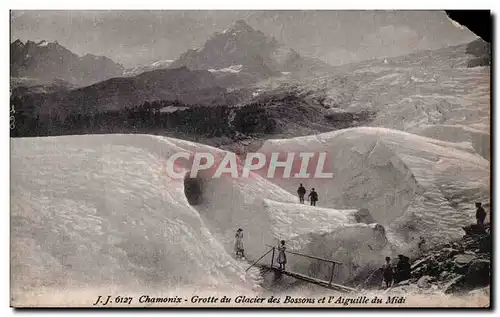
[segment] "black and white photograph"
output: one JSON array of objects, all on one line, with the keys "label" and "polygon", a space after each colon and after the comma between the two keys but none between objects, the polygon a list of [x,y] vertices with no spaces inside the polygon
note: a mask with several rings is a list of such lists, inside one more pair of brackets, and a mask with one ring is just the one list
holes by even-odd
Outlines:
[{"label": "black and white photograph", "polygon": [[9,148],[10,306],[14,308],[344,308],[491,308],[492,261],[491,120],[492,94],[492,14],[491,10],[172,10],[110,10],[10,10],[10,127]]}]

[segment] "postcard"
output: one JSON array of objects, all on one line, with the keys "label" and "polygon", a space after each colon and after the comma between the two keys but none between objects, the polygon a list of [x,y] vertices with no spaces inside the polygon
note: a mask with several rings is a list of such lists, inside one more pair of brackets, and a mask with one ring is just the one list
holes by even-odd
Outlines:
[{"label": "postcard", "polygon": [[[96,11],[12,10],[10,48],[10,227],[11,307],[118,307],[211,308],[244,307],[317,308],[490,307],[491,265],[491,56],[490,11],[429,11],[267,10],[263,11],[207,10]],[[477,17],[485,27],[477,27]]]}]

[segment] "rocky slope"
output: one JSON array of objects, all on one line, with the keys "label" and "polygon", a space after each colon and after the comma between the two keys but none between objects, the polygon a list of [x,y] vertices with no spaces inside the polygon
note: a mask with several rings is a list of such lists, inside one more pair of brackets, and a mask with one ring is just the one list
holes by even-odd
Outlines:
[{"label": "rocky slope", "polygon": [[[411,263],[411,278],[394,284],[389,291],[405,291],[411,288],[418,289],[423,292],[442,292],[446,294],[465,294],[477,289],[489,289],[491,273],[491,262],[492,240],[490,230],[490,224],[486,224],[484,229],[474,225],[464,226],[465,235],[460,239],[427,250],[424,245],[418,256],[414,257]],[[368,276],[359,287],[367,289],[377,289],[382,288],[382,270],[378,269]]]},{"label": "rocky slope", "polygon": [[461,293],[466,292],[478,287],[483,287],[489,285],[490,281],[490,270],[491,250],[492,242],[488,223],[487,230],[477,230],[476,226],[472,225],[464,228],[466,235],[460,240],[449,243],[437,248],[424,252],[424,255],[413,263],[411,268],[412,277],[410,282],[416,282],[419,287],[424,288],[429,288],[434,284],[443,289],[445,293]]}]

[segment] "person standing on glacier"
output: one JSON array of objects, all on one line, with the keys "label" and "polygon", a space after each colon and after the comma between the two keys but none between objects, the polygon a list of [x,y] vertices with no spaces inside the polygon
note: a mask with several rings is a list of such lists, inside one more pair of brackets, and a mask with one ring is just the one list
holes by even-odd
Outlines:
[{"label": "person standing on glacier", "polygon": [[476,206],[477,210],[476,211],[476,215],[477,225],[481,225],[482,226],[484,225],[484,221],[486,217],[486,212],[482,206],[483,205],[479,202],[476,202]]},{"label": "person standing on glacier", "polygon": [[244,258],[244,254],[243,237],[243,230],[240,228],[239,228],[236,233],[235,238],[236,239],[235,243],[235,247],[236,257]]},{"label": "person standing on glacier", "polygon": [[304,188],[302,183],[301,183],[297,191],[299,198],[300,203],[304,204],[304,197],[306,193],[306,189]]},{"label": "person standing on glacier", "polygon": [[424,250],[426,242],[424,237],[422,236],[421,236],[418,243],[418,247],[419,251],[426,251]]},{"label": "person standing on glacier", "polygon": [[278,255],[277,262],[278,262],[280,266],[279,269],[281,270],[285,270],[285,267],[287,260],[285,252],[286,250],[285,244],[285,240],[281,240],[280,244],[278,247]]},{"label": "person standing on glacier", "polygon": [[308,196],[310,199],[310,205],[312,206],[316,206],[316,202],[318,201],[318,195],[314,188],[312,188],[310,194]]}]

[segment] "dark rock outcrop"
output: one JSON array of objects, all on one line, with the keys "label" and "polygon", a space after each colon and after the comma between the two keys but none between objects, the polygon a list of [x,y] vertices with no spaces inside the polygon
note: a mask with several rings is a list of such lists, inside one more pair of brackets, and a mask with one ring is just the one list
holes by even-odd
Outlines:
[{"label": "dark rock outcrop", "polygon": [[481,225],[476,224],[472,224],[461,228],[465,231],[466,235],[483,234],[485,234],[487,229],[489,228],[489,224],[483,226]]},{"label": "dark rock outcrop", "polygon": [[466,234],[461,240],[454,241],[428,251],[427,254],[414,262],[411,268],[412,279],[415,281],[425,276],[429,276],[434,277],[436,282],[444,285],[443,288],[446,293],[455,293],[468,291],[473,288],[489,285],[490,275],[491,235],[484,230],[491,225],[479,226],[474,224],[464,227]]},{"label": "dark rock outcrop", "polygon": [[465,283],[470,286],[475,287],[488,285],[490,280],[490,261],[485,259],[476,259],[471,262],[465,275]]},{"label": "dark rock outcrop", "polygon": [[456,275],[456,276],[447,282],[444,288],[444,293],[448,294],[453,293],[457,293],[461,291],[463,289],[464,285],[465,277],[462,275]]}]

